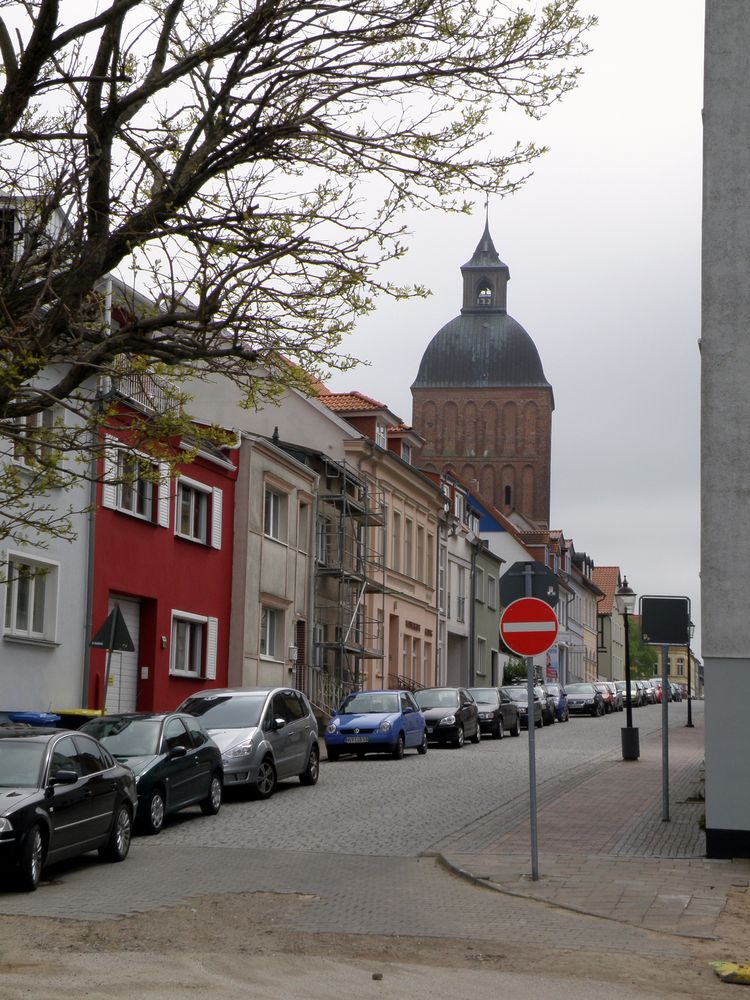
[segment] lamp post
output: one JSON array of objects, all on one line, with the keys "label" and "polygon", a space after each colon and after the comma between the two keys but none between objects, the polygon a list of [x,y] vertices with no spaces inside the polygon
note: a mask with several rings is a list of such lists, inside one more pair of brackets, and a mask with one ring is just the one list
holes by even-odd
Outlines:
[{"label": "lamp post", "polygon": [[693,727],[692,714],[692,684],[691,661],[691,641],[693,637],[695,629],[694,623],[690,622],[688,628],[687,657],[688,702],[687,711],[687,718],[686,727]]},{"label": "lamp post", "polygon": [[622,614],[625,633],[625,666],[626,696],[626,727],[621,728],[621,735],[622,755],[624,760],[637,760],[640,754],[639,749],[639,729],[632,726],[632,708],[631,685],[629,629],[628,615],[633,613],[635,608],[636,594],[630,587],[625,576],[620,587],[615,596],[615,604],[618,611]]}]

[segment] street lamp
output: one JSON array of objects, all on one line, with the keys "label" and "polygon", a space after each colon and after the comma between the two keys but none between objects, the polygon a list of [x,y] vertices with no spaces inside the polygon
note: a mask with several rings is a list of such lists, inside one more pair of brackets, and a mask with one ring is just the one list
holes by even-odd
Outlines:
[{"label": "street lamp", "polygon": [[691,641],[694,635],[695,629],[694,623],[690,622],[688,628],[687,657],[688,702],[687,711],[687,718],[686,727],[693,727],[692,714],[692,689],[691,666]]},{"label": "street lamp", "polygon": [[636,593],[629,587],[626,576],[615,596],[615,604],[618,611],[622,614],[625,633],[625,670],[626,692],[626,727],[621,729],[621,735],[622,755],[624,760],[637,760],[639,756],[639,729],[632,726],[632,710],[630,656],[629,631],[628,615],[634,613],[636,598]]}]

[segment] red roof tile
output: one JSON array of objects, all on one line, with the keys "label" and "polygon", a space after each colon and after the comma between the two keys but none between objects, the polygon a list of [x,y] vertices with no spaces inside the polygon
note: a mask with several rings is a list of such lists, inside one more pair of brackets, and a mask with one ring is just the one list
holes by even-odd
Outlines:
[{"label": "red roof tile", "polygon": [[615,566],[595,566],[593,569],[592,578],[597,587],[604,592],[604,596],[598,600],[597,605],[598,612],[604,614],[611,614],[614,607],[614,597],[619,585],[620,571],[619,567]]},{"label": "red roof tile", "polygon": [[388,409],[386,405],[357,391],[345,393],[329,393],[319,396],[319,401],[333,411],[338,412],[357,412]]}]

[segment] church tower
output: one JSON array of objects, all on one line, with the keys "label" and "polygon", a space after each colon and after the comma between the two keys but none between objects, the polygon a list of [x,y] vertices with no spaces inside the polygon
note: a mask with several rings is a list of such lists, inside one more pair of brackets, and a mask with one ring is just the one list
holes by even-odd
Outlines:
[{"label": "church tower", "polygon": [[529,334],[507,312],[507,285],[510,275],[508,266],[499,259],[487,225],[471,260],[462,266],[463,302],[460,314],[440,329],[427,347],[413,385],[413,427],[426,441],[417,463],[428,472],[452,471],[505,514],[515,512],[540,525],[549,526],[550,494],[551,420],[554,403],[552,387],[545,378],[539,354]]}]

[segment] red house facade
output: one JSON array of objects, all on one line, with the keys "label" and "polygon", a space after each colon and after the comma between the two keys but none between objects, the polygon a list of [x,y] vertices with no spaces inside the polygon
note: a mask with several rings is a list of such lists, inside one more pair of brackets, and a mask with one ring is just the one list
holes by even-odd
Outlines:
[{"label": "red house facade", "polygon": [[120,609],[135,647],[134,652],[113,651],[108,674],[106,650],[91,649],[88,676],[88,707],[109,712],[174,709],[188,694],[207,686],[226,686],[227,678],[232,579],[233,524],[237,450],[203,447],[192,461],[171,468],[123,447],[127,430],[106,436],[96,511],[93,568],[92,633],[96,634],[116,604]]}]

